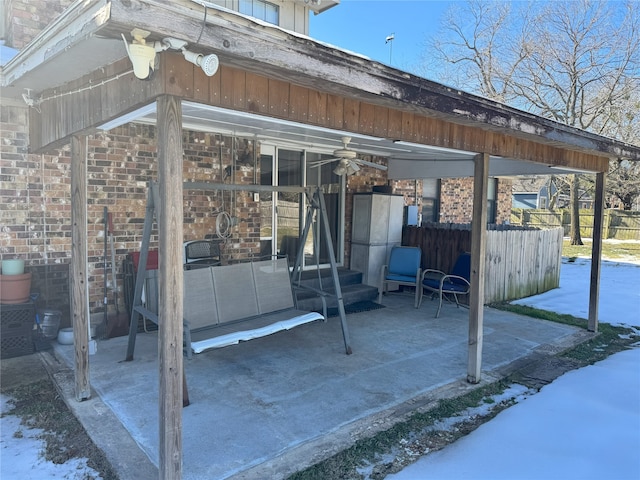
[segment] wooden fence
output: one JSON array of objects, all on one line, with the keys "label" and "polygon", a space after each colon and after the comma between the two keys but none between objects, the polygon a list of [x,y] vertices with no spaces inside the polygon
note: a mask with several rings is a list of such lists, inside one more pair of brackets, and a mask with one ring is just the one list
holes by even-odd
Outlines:
[{"label": "wooden fence", "polygon": [[[279,200],[277,208],[278,224],[279,228],[290,228],[297,229],[300,224],[300,206],[298,203]],[[272,201],[262,201],[260,204],[261,218],[266,219],[270,219],[272,215]]]},{"label": "wooden fence", "polygon": [[[561,227],[543,230],[509,226],[490,226],[487,235],[485,263],[485,304],[493,303],[521,298],[541,293],[559,286],[563,231]],[[471,251],[471,230],[469,225],[434,224],[426,227],[405,227],[403,231],[403,245],[420,247],[422,251],[422,268],[433,268],[446,272],[451,271],[459,253]]]},{"label": "wooden fence", "polygon": [[[511,225],[544,228],[563,226],[565,235],[569,235],[570,219],[570,210],[522,209],[512,209],[510,221]],[[603,239],[615,239],[640,240],[640,212],[608,209],[604,211],[603,228]],[[594,214],[593,210],[580,210],[580,235],[587,238],[593,238],[593,224]]]}]

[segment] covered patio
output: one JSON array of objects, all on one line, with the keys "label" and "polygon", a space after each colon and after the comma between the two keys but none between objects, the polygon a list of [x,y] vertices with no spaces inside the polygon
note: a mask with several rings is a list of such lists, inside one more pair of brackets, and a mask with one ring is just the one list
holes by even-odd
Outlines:
[{"label": "covered patio", "polygon": [[[432,405],[437,399],[458,396],[478,386],[467,383],[464,375],[467,359],[468,311],[446,303],[439,319],[434,318],[437,302],[426,299],[419,310],[414,309],[411,292],[390,293],[384,297],[385,308],[348,315],[355,355],[345,356],[341,343],[340,321],[337,317],[241,344],[200,354],[184,363],[192,403],[183,410],[183,479],[232,478],[252,479],[283,478],[352,445],[356,441],[388,428],[415,410]],[[97,354],[91,357],[91,380],[97,396],[83,403],[69,402],[95,441],[128,478],[152,478],[159,463],[157,438],[159,425],[157,403],[160,393],[157,378],[158,334],[154,332],[138,335],[135,362],[121,362],[126,346],[125,336],[99,342]],[[559,352],[591,335],[581,329],[488,308],[484,309],[483,385],[503,377],[506,373],[542,354]],[[74,347],[56,345],[55,352],[65,370],[74,367]],[[73,397],[72,372],[67,370],[68,394]]]},{"label": "covered patio", "polygon": [[[350,316],[354,355],[345,356],[334,337],[336,324],[307,326],[184,362],[182,354],[183,324],[183,131],[189,129],[211,129],[301,145],[312,143],[328,153],[341,146],[340,137],[350,135],[355,151],[387,157],[389,179],[474,177],[473,225],[485,226],[488,176],[548,172],[552,168],[598,174],[588,328],[596,332],[604,182],[610,158],[640,159],[640,149],[566,126],[402,72],[280,28],[266,25],[225,9],[185,0],[77,2],[4,68],[3,94],[28,103],[30,152],[42,152],[71,144],[71,298],[74,332],[89,332],[87,246],[87,138],[97,130],[135,121],[157,124],[157,177],[162,207],[158,215],[160,336],[141,337],[136,360],[120,364],[124,349],[121,338],[102,343],[91,358],[89,335],[74,335],[75,346],[57,350],[74,369],[75,399],[90,400],[92,386],[114,410],[159,468],[159,478],[199,478],[226,476],[267,461],[292,448],[305,448],[318,442],[308,453],[334,448],[322,440],[361,419],[384,412],[454,381],[463,389],[487,376],[541,346],[571,337],[573,329],[483,309],[485,228],[473,228],[470,309],[450,311],[434,321],[429,301],[417,312],[390,299],[387,309]],[[148,42],[161,42],[168,37],[182,39],[204,54],[218,54],[221,67],[211,77],[174,51],[159,52],[153,75],[143,81],[135,75],[122,40],[130,41],[134,27],[148,32]],[[182,365],[190,383],[192,406],[182,410]],[[317,459],[312,453],[304,461]]]}]

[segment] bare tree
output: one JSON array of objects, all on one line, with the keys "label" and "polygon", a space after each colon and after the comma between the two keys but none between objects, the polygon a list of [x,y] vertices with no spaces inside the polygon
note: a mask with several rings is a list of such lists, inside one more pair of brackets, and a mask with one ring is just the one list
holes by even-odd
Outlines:
[{"label": "bare tree", "polygon": [[[603,133],[620,134],[615,130],[629,105],[628,99],[640,89],[640,8],[636,2],[569,1],[533,2],[529,4],[488,2],[481,0],[470,0],[462,7],[457,3],[443,26],[444,31],[431,43],[433,59],[448,67],[442,70],[445,82],[456,82],[455,86],[474,90],[483,95],[578,128]],[[581,244],[578,209],[581,175],[569,175],[572,211],[571,244]],[[458,71],[450,78],[451,66]]]},{"label": "bare tree", "polygon": [[617,160],[610,163],[610,169],[608,177],[608,189],[607,193],[608,197],[607,203],[610,208],[620,207],[624,210],[631,210],[634,206],[640,196],[640,164],[631,162],[624,160]]}]

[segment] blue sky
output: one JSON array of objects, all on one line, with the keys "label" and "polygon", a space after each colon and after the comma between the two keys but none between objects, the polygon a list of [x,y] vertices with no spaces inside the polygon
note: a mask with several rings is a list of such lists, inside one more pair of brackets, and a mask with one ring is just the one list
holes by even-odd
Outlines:
[{"label": "blue sky", "polygon": [[[310,24],[310,36],[314,38],[366,56],[374,60],[408,71],[414,71],[425,51],[425,44],[427,37],[435,35],[440,27],[441,18],[452,2],[443,0],[342,0],[340,4],[319,15],[311,15]],[[385,44],[386,37],[393,33],[396,37],[390,44]]]}]

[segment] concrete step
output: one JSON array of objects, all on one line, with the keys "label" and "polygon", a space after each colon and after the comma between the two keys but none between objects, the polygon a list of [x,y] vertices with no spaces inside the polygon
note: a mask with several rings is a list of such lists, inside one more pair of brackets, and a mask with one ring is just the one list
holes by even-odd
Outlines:
[{"label": "concrete step", "polygon": [[[333,286],[333,281],[330,268],[320,269],[320,279],[318,279],[318,271],[313,269],[303,271],[301,275],[301,284],[308,287],[320,289],[320,280],[324,289],[329,288]],[[357,285],[362,283],[362,272],[357,271],[341,267],[337,269],[341,287],[345,287],[349,285]]]},{"label": "concrete step", "polygon": [[[378,294],[378,288],[361,284],[350,284],[341,287],[343,302],[345,306],[364,301],[376,301]],[[312,292],[306,291],[297,291],[297,300],[298,308],[304,310],[322,312],[322,301],[320,297]],[[337,300],[334,295],[326,298],[328,308],[337,308]],[[334,289],[325,288],[326,292],[334,293]]]}]

